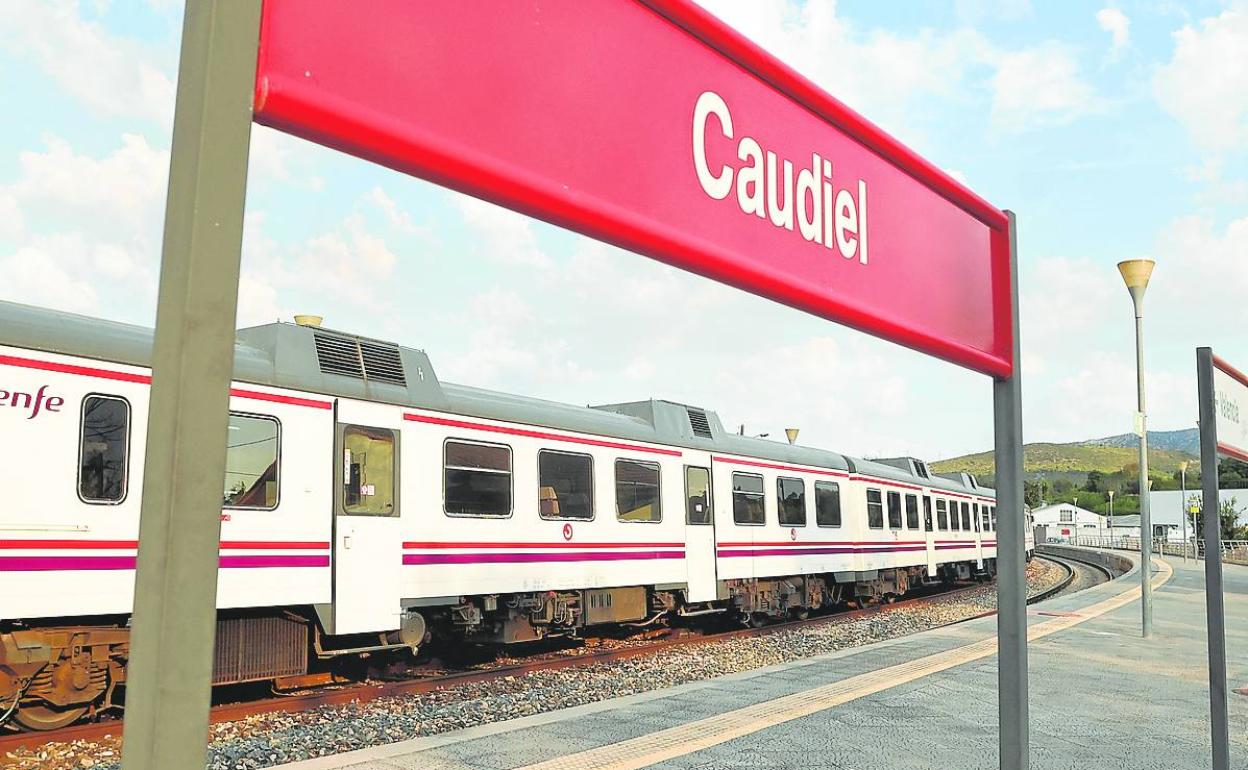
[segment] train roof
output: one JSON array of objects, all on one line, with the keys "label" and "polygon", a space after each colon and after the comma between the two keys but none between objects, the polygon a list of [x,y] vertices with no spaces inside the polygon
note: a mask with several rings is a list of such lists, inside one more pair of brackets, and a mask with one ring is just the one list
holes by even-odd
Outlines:
[{"label": "train roof", "polygon": [[[940,477],[920,478],[911,465],[863,460],[831,451],[728,433],[715,411],[659,399],[583,407],[439,381],[429,357],[420,350],[321,327],[277,322],[236,331],[234,378],[239,381],[320,394],[375,401],[558,429],[868,474],[883,478],[925,483],[935,487],[991,495],[993,491]],[[0,344],[150,368],[153,329],[0,300]]]}]

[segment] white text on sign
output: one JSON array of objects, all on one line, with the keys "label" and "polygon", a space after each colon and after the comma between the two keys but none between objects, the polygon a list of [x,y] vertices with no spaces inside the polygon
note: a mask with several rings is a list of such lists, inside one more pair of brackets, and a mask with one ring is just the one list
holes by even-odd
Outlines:
[{"label": "white text on sign", "polygon": [[835,188],[832,161],[812,152],[809,168],[800,168],[794,181],[794,165],[789,159],[781,159],[750,136],[742,136],[737,145],[736,157],[745,165],[738,167],[726,164],[713,173],[706,155],[708,124],[711,115],[717,119],[721,136],[730,140],[734,138],[734,126],[727,103],[716,93],[707,90],[699,96],[694,109],[692,140],[694,165],[703,190],[713,199],[723,200],[731,194],[735,185],[737,202],[742,212],[768,220],[777,227],[793,231],[795,226],[805,240],[836,250],[847,259],[856,259],[862,264],[868,264],[867,185],[863,179],[856,180],[856,194],[848,187]]}]

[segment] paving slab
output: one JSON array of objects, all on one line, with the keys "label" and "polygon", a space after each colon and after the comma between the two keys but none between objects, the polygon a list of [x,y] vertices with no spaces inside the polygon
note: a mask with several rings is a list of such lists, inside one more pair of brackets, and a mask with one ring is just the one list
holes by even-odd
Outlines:
[{"label": "paving slab", "polygon": [[[994,770],[998,767],[995,618],[985,619],[755,671],[447,734],[288,765],[293,770],[394,770],[401,767],[440,770],[583,770],[769,768],[904,770],[941,767]],[[1184,770],[1209,766],[1209,741],[1203,567],[1169,558],[1154,571],[1166,582],[1155,591],[1154,638],[1139,639],[1138,573],[1038,606],[1029,616],[1031,758],[1033,768],[1112,768]],[[1230,687],[1248,685],[1248,567],[1228,565],[1225,574]],[[1248,768],[1248,698],[1231,695],[1232,767]]]}]

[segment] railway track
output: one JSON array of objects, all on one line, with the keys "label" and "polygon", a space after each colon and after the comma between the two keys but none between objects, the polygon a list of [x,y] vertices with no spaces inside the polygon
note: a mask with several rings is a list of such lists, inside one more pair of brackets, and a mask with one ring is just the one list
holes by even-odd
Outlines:
[{"label": "railway track", "polygon": [[1028,604],[1032,604],[1062,595],[1083,590],[1114,579],[1110,571],[1099,565],[1067,557],[1059,557],[1048,554],[1037,554],[1036,558],[1045,560],[1058,565],[1067,571],[1067,577],[1057,585],[1028,598]]},{"label": "railway track", "polygon": [[[211,724],[231,722],[266,713],[307,711],[320,707],[366,702],[386,697],[421,694],[465,684],[488,682],[535,672],[574,668],[638,657],[676,648],[690,647],[715,641],[756,637],[887,613],[939,599],[955,598],[979,589],[980,584],[970,584],[869,607],[768,625],[763,627],[701,633],[683,629],[674,629],[658,638],[638,643],[627,640],[615,643],[604,642],[601,648],[541,653],[517,662],[439,673],[428,676],[390,681],[371,681],[331,686],[279,696],[213,706],[210,714]],[[122,721],[118,718],[106,718],[96,722],[76,725],[54,731],[0,734],[0,766],[4,763],[4,752],[20,748],[35,749],[46,744],[77,741],[94,742],[122,734]],[[996,610],[991,610],[939,625],[944,626],[993,615]],[[1029,597],[1029,603],[1055,595],[1052,588]],[[1069,587],[1073,574],[1061,582],[1058,589]]]}]

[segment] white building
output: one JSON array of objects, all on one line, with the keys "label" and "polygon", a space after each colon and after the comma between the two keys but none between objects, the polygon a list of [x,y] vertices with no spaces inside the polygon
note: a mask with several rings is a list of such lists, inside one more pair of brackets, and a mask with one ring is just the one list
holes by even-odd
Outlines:
[{"label": "white building", "polygon": [[[1165,538],[1170,542],[1183,542],[1183,511],[1187,509],[1187,530],[1189,539],[1199,539],[1200,535],[1195,532],[1195,511],[1201,507],[1201,489],[1187,489],[1187,505],[1183,505],[1183,494],[1181,490],[1150,491],[1150,517],[1154,528],[1165,527]],[[1222,502],[1230,501],[1239,512],[1238,525],[1248,524],[1248,490],[1242,489],[1220,490],[1219,495]],[[1139,538],[1139,515],[1113,517],[1112,536]]]},{"label": "white building", "polygon": [[1044,537],[1051,542],[1069,542],[1078,537],[1103,537],[1109,535],[1107,517],[1068,503],[1059,503],[1032,510],[1034,527],[1045,527]]}]

